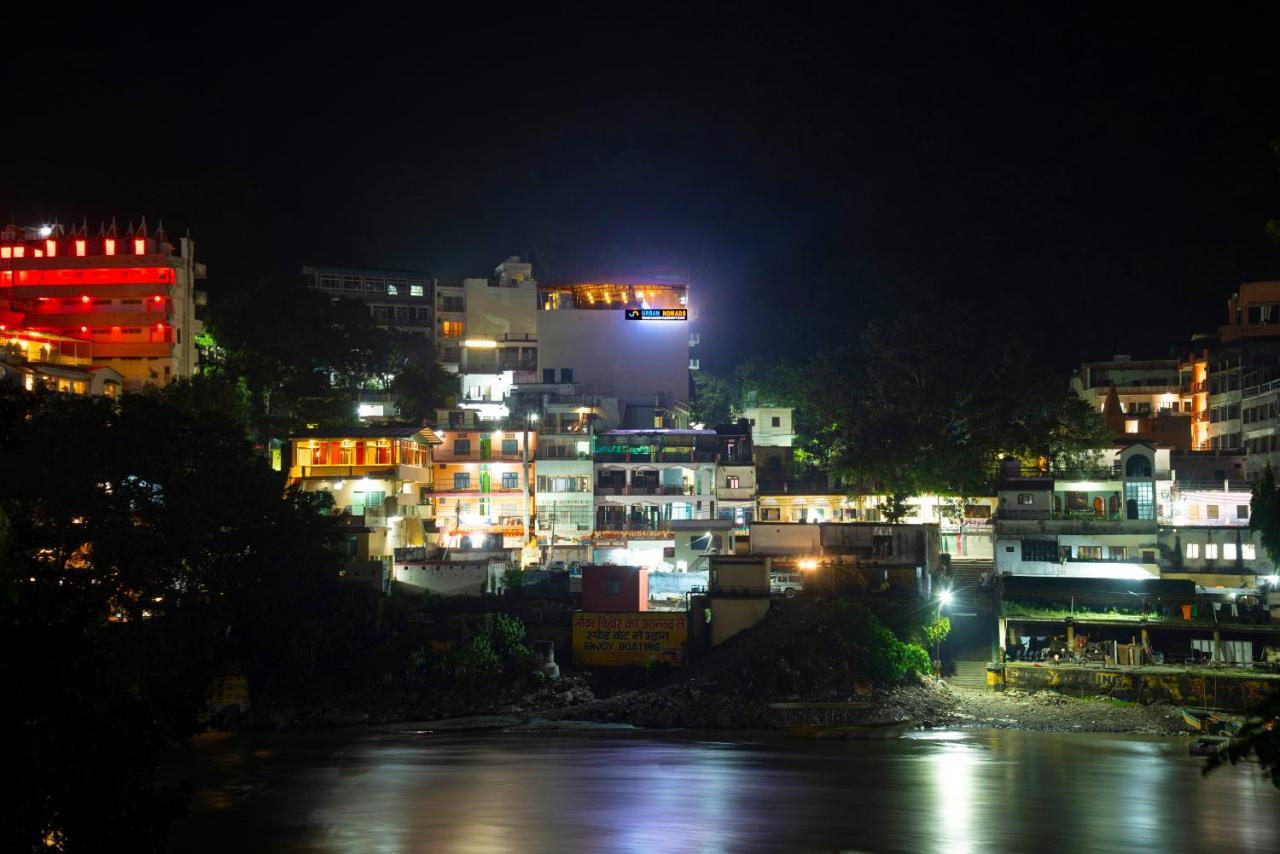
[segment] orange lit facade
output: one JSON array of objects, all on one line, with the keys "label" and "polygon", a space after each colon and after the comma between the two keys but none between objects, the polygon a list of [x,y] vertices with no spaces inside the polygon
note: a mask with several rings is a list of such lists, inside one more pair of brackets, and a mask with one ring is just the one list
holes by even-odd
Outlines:
[{"label": "orange lit facade", "polygon": [[76,339],[91,343],[93,364],[115,370],[123,379],[125,391],[193,375],[196,365],[195,335],[200,329],[195,317],[197,279],[204,278],[204,267],[194,261],[192,240],[183,237],[175,249],[161,228],[152,233],[144,225],[118,236],[113,226],[90,237],[86,228],[67,230],[55,225],[33,230],[11,226],[0,231],[0,299],[20,309],[23,330]]},{"label": "orange lit facade", "polygon": [[1201,350],[1192,354],[1179,362],[1180,379],[1183,390],[1183,399],[1191,403],[1191,450],[1210,450],[1209,419],[1208,364],[1209,355],[1208,350]]},{"label": "orange lit facade", "polygon": [[532,530],[533,495],[530,489],[535,477],[536,431],[494,429],[485,424],[485,429],[449,428],[435,431],[442,442],[433,452],[433,482],[432,491],[439,530],[447,534],[501,533],[510,547],[520,545],[526,530]]}]

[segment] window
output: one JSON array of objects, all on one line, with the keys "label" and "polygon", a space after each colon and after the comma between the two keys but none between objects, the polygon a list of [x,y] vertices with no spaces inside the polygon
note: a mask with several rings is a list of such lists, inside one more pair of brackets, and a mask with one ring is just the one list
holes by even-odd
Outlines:
[{"label": "window", "polygon": [[1144,550],[1142,553],[1142,563],[1147,564],[1155,564],[1156,562],[1155,552],[1151,550]]},{"label": "window", "polygon": [[761,519],[765,521],[780,521],[780,508],[772,507],[774,508],[766,507],[761,508]]},{"label": "window", "polygon": [[516,455],[519,451],[518,443],[516,439],[513,438],[509,439],[503,439],[501,442],[501,454],[505,456],[511,456]]},{"label": "window", "polygon": [[358,292],[362,290],[362,284],[360,278],[352,276],[344,276],[342,280],[342,289],[346,292]]},{"label": "window", "polygon": [[372,306],[372,316],[377,320],[383,320],[387,319],[387,306],[377,305]]},{"label": "window", "polygon": [[1029,540],[1023,539],[1021,543],[1022,551],[1022,561],[1058,562],[1059,558],[1059,552],[1057,544],[1051,540]]},{"label": "window", "polygon": [[441,336],[447,338],[458,338],[462,336],[463,332],[463,323],[460,321],[442,321],[441,326]]},{"label": "window", "polygon": [[395,319],[398,321],[407,321],[410,316],[410,311],[408,306],[397,306],[394,308],[395,314]]},{"label": "window", "polygon": [[1249,505],[1242,504],[1236,506],[1236,519],[1249,519]]},{"label": "window", "polygon": [[466,456],[471,454],[471,444],[470,439],[455,439],[453,450],[454,455],[459,456]]},{"label": "window", "polygon": [[1243,560],[1256,560],[1256,547],[1252,544],[1243,544],[1241,547],[1241,555]]},{"label": "window", "polygon": [[1020,505],[1034,505],[1034,495],[1030,493],[1019,493],[1017,497],[1017,503]]},{"label": "window", "polygon": [[1108,555],[1110,560],[1124,561],[1128,559],[1127,547],[1123,546],[1110,546],[1108,549]]},{"label": "window", "polygon": [[754,428],[756,426],[756,422],[754,418],[750,419],[749,420],[749,426]]},{"label": "window", "polygon": [[369,277],[365,279],[365,291],[368,293],[383,293],[386,289],[386,283],[382,278],[374,277]]},{"label": "window", "polygon": [[464,490],[470,488],[470,473],[462,472],[456,472],[453,477],[455,490]]},{"label": "window", "polygon": [[399,289],[397,285],[388,284],[386,290],[387,294],[394,296],[399,295]]},{"label": "window", "polygon": [[1200,555],[1199,543],[1187,543],[1185,547],[1185,557],[1189,559],[1198,559]]},{"label": "window", "polygon": [[1223,558],[1226,560],[1237,560],[1237,548],[1235,543],[1225,543],[1223,546]]},{"label": "window", "polygon": [[1079,560],[1101,560],[1103,556],[1101,546],[1076,546],[1076,558]]},{"label": "window", "polygon": [[1204,553],[1205,560],[1216,560],[1218,557],[1218,545],[1213,543],[1205,544]]},{"label": "window", "polygon": [[416,320],[423,321],[430,321],[430,309],[426,307],[417,307],[414,311],[414,316]]},{"label": "window", "polygon": [[726,487],[729,489],[739,489],[739,476],[735,475],[731,475],[726,477]]},{"label": "window", "polygon": [[1133,477],[1148,478],[1152,476],[1152,464],[1151,459],[1142,454],[1135,454],[1126,461],[1125,468],[1125,477]]},{"label": "window", "polygon": [[519,476],[517,472],[503,472],[501,476],[501,484],[504,489],[515,489],[519,487]]},{"label": "window", "polygon": [[569,368],[560,368],[561,383],[568,384],[574,382],[574,378],[573,369]]},{"label": "window", "polygon": [[780,427],[780,416],[771,416],[771,426],[777,428],[775,427]]},{"label": "window", "polygon": [[324,289],[333,290],[340,290],[340,280],[338,276],[333,274],[321,274],[319,277],[319,286]]},{"label": "window", "polygon": [[[1126,518],[1138,520],[1149,520],[1154,519],[1154,484],[1149,481],[1146,482],[1125,482],[1126,510]],[[1136,459],[1146,459],[1137,457],[1131,457],[1130,462]]]},{"label": "window", "polygon": [[1219,518],[1219,506],[1215,504],[1209,504],[1205,506],[1206,514],[1206,519],[1211,520],[1215,520]]},{"label": "window", "polygon": [[412,284],[410,287],[410,295],[414,297],[420,297],[424,296],[424,286],[420,284]]}]

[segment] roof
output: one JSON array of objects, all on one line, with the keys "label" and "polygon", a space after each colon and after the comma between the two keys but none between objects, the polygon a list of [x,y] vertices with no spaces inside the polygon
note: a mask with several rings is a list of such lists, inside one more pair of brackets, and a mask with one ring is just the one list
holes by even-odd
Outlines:
[{"label": "roof", "polygon": [[363,426],[340,428],[318,428],[300,431],[291,435],[290,439],[321,438],[416,438],[424,442],[437,441],[427,428],[416,426],[391,426],[361,425]]}]

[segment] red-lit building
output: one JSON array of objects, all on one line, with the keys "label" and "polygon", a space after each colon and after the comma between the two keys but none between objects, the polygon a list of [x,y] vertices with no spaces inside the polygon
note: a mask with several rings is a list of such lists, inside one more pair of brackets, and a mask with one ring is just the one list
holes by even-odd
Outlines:
[{"label": "red-lit building", "polygon": [[93,364],[114,369],[123,378],[125,390],[136,390],[147,384],[162,384],[194,373],[196,363],[195,336],[200,329],[195,318],[196,280],[205,277],[204,266],[194,261],[192,241],[184,236],[175,248],[161,228],[151,233],[144,224],[118,233],[114,223],[91,237],[85,225],[68,230],[57,224],[36,229],[10,226],[0,230],[0,302],[12,307],[3,317],[12,323],[17,317],[23,330],[91,341]]}]

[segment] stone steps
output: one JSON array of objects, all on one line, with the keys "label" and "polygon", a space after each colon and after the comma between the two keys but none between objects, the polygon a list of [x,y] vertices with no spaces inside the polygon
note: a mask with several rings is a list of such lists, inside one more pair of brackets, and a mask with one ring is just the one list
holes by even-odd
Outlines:
[{"label": "stone steps", "polygon": [[954,661],[955,673],[946,679],[947,683],[957,687],[980,689],[987,689],[987,661]]}]

